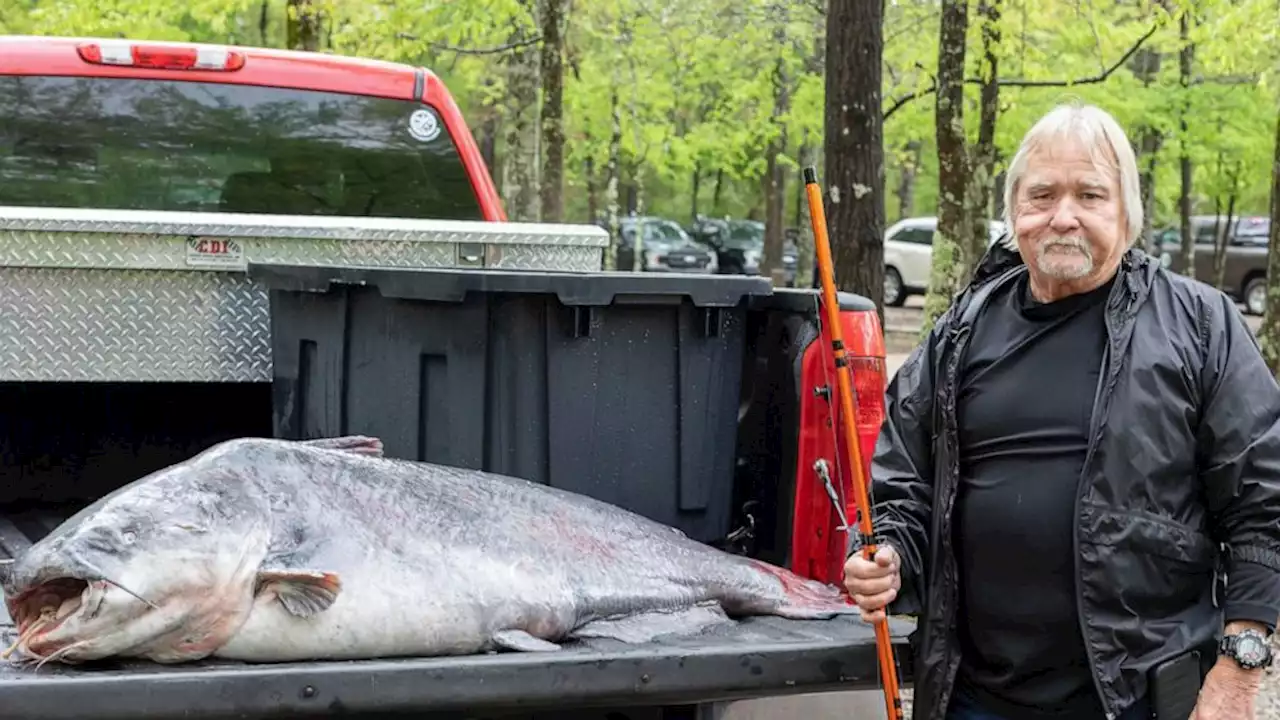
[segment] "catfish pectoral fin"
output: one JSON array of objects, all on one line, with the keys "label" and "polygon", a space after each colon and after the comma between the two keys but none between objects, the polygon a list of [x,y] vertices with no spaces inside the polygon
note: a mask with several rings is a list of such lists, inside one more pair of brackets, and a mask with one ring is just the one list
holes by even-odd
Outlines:
[{"label": "catfish pectoral fin", "polygon": [[560,645],[535,637],[524,630],[510,629],[495,633],[492,638],[493,643],[500,647],[519,652],[546,652],[562,650]]},{"label": "catfish pectoral fin", "polygon": [[665,636],[691,636],[719,627],[737,625],[715,601],[690,606],[639,612],[633,614],[599,619],[588,622],[571,633],[572,638],[596,638],[611,639],[630,644],[646,643]]},{"label": "catfish pectoral fin", "polygon": [[304,570],[263,570],[258,573],[258,581],[257,593],[273,592],[281,604],[292,614],[299,617],[309,617],[328,609],[336,600],[341,590],[341,581],[336,573]]}]

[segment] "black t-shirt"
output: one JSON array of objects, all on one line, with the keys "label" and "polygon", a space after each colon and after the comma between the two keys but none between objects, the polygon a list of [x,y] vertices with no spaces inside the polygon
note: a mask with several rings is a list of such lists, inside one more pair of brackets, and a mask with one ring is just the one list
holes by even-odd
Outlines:
[{"label": "black t-shirt", "polygon": [[1042,304],[1031,298],[1025,275],[999,292],[976,322],[963,369],[958,409],[961,476],[953,523],[960,574],[960,635],[962,655],[957,687],[1008,720],[1104,717],[1089,670],[1077,612],[1073,539],[1076,497],[1088,444],[1090,422],[1105,341],[1104,308],[1113,280],[1093,291]]}]

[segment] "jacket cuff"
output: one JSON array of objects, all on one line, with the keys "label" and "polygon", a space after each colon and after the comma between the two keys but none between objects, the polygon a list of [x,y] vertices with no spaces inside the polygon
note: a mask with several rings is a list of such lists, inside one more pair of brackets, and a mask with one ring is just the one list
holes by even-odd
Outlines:
[{"label": "jacket cuff", "polygon": [[[901,543],[883,534],[879,534],[874,538],[877,548],[889,545],[897,552],[901,563],[899,569],[901,580],[901,587],[896,598],[889,603],[887,610],[892,615],[919,616],[923,611],[923,603],[918,589],[914,584],[915,579],[906,566]],[[862,544],[856,532],[850,532],[846,552],[846,561],[856,553],[860,554],[862,550]]]},{"label": "jacket cuff", "polygon": [[1267,566],[1252,562],[1237,560],[1230,565],[1224,604],[1224,621],[1228,623],[1235,621],[1253,621],[1264,625],[1273,633],[1280,615],[1280,573]]}]

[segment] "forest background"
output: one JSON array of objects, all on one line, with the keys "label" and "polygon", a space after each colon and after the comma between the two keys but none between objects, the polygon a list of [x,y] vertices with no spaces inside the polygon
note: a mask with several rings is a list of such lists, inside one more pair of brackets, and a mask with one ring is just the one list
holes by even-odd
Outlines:
[{"label": "forest background", "polygon": [[[1149,249],[1156,229],[1182,228],[1184,260],[1194,249],[1189,228],[1191,215],[1270,215],[1270,282],[1279,283],[1280,95],[1280,0],[427,0],[0,0],[0,33],[120,37],[284,47],[405,62],[427,67],[441,77],[455,96],[485,156],[512,221],[598,223],[611,227],[625,214],[656,215],[687,225],[698,215],[758,219],[766,224],[763,274],[779,266],[785,235],[798,238],[800,284],[807,284],[814,251],[799,169],[816,165],[823,191],[840,287],[882,301],[884,228],[901,217],[938,216],[922,334],[950,301],[986,244],[986,221],[1000,216],[1003,169],[1026,129],[1053,105],[1073,99],[1096,103],[1117,116],[1138,153],[1148,220],[1142,244]],[[1273,369],[1280,369],[1280,293],[1271,289],[1259,336]]]}]

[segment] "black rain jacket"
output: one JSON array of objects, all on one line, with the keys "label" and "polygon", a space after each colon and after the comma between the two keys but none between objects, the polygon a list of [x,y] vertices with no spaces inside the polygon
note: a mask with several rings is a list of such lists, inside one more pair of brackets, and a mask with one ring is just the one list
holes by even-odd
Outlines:
[{"label": "black rain jacket", "polygon": [[[1106,342],[1092,418],[1089,447],[1077,494],[1075,536],[1078,616],[1095,682],[1109,719],[1116,717],[1147,691],[1147,670],[1161,661],[1216,640],[1223,624],[1223,603],[1244,602],[1248,590],[1214,581],[1240,562],[1258,563],[1280,574],[1280,388],[1262,358],[1256,341],[1233,302],[1215,288],[1166,271],[1146,253],[1132,248],[1125,253],[1105,309]],[[889,611],[919,618],[912,638],[915,719],[943,720],[958,667],[956,563],[951,542],[953,505],[958,483],[957,390],[971,326],[994,289],[1028,272],[1019,255],[997,243],[986,253],[971,281],[886,387],[886,415],[872,461],[872,506],[876,535],[899,550],[903,585]],[[1280,603],[1274,582],[1266,592],[1272,609]]]}]

